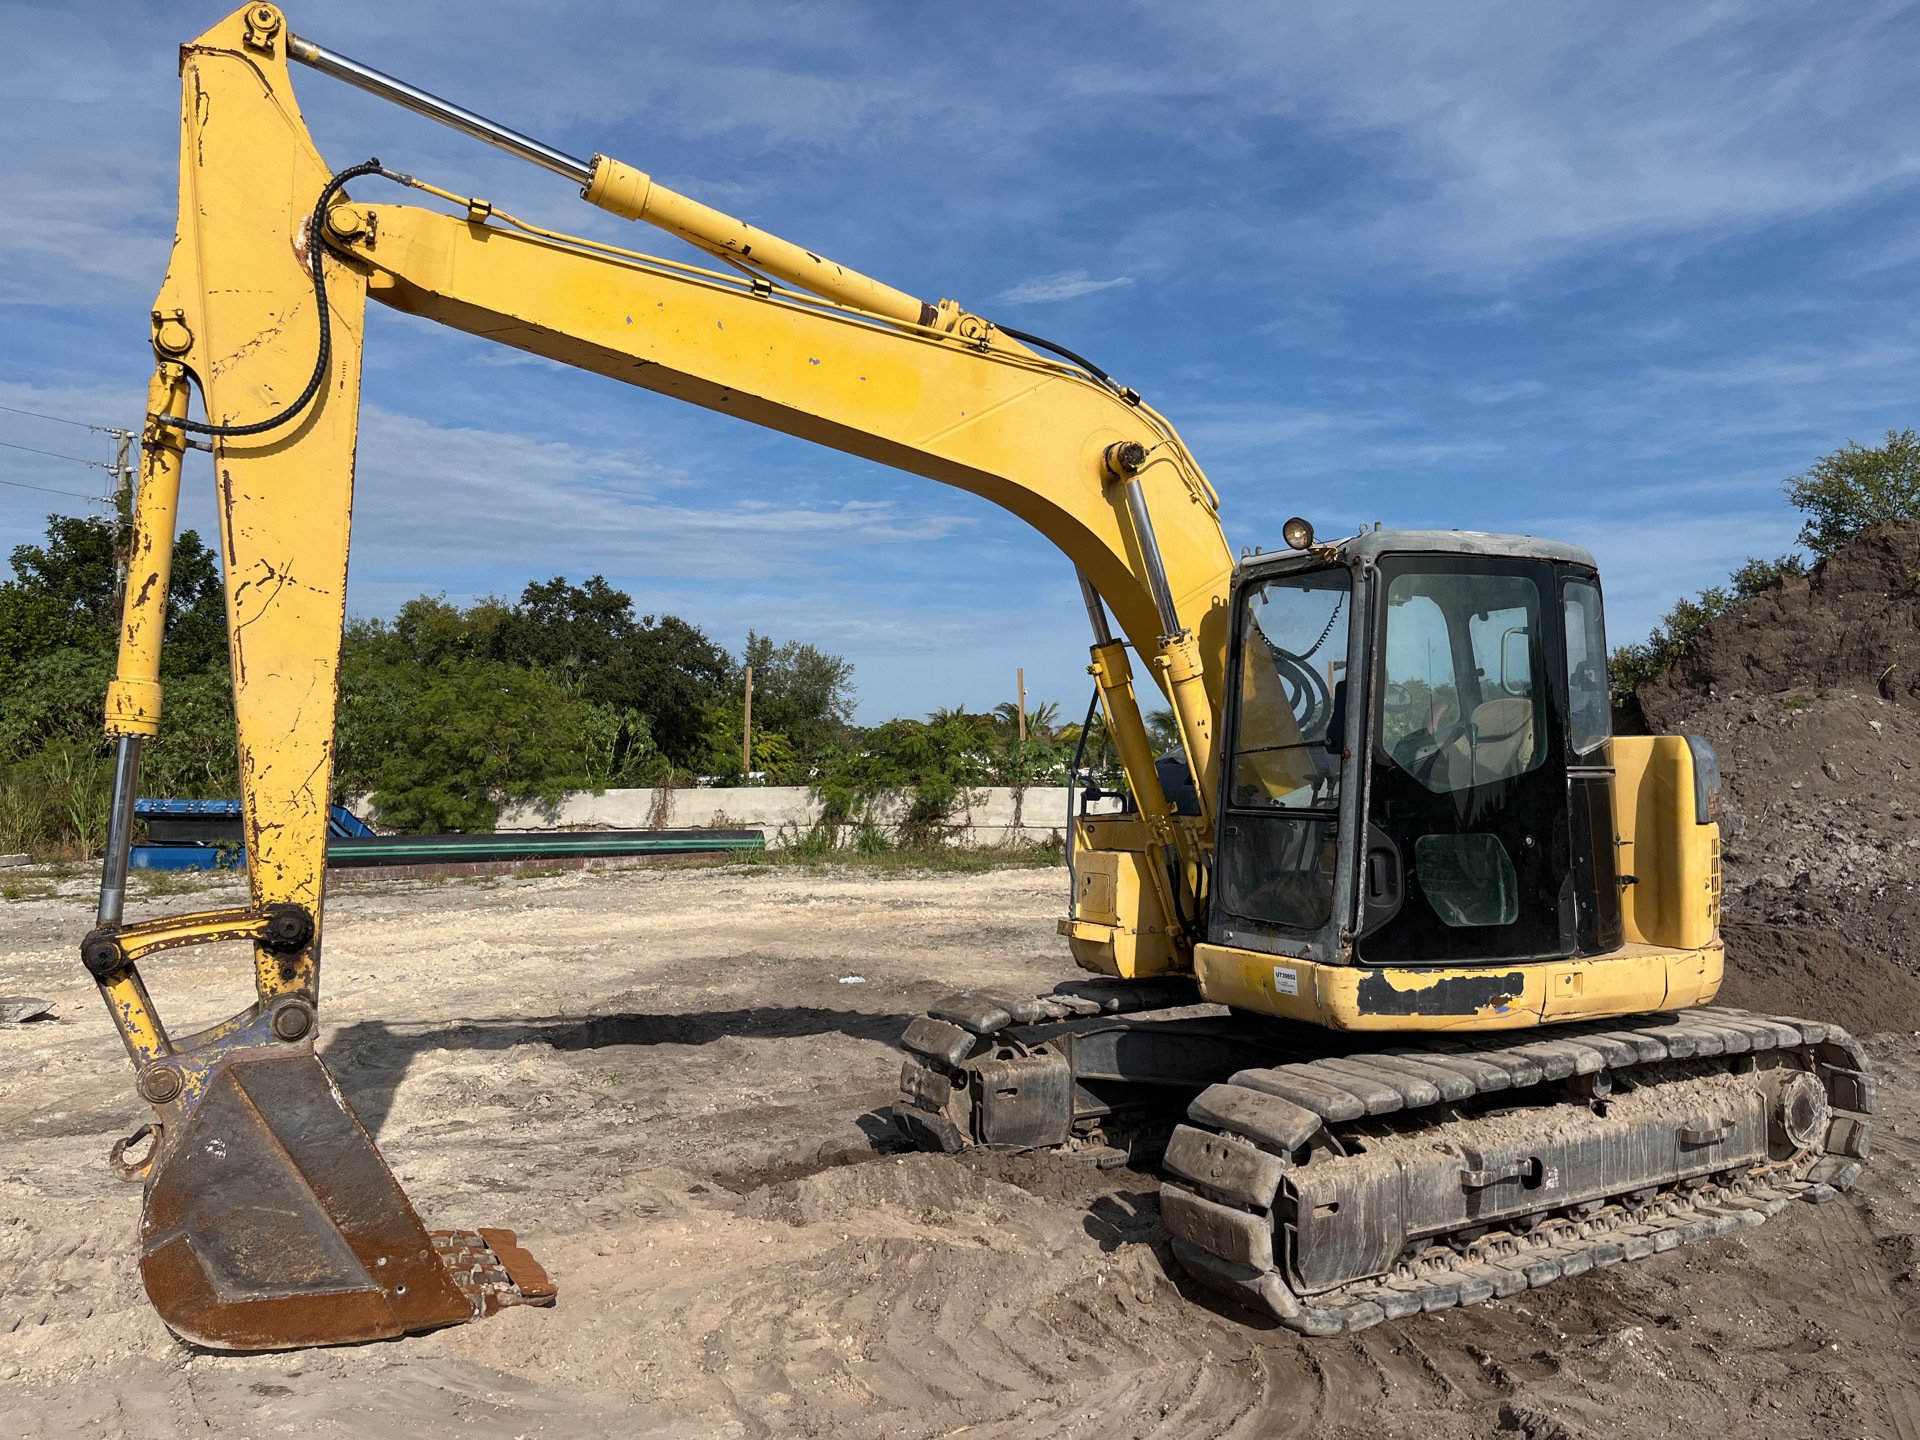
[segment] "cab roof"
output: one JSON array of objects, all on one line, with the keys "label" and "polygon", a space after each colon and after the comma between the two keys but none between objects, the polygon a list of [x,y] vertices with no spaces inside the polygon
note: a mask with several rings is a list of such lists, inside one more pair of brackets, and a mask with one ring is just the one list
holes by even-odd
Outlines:
[{"label": "cab roof", "polygon": [[1302,564],[1325,563],[1329,558],[1348,563],[1389,553],[1428,553],[1536,558],[1597,568],[1593,555],[1584,547],[1536,537],[1461,530],[1365,530],[1358,535],[1316,544],[1307,551],[1282,550],[1266,552],[1243,558],[1240,567],[1245,571],[1293,569]]}]

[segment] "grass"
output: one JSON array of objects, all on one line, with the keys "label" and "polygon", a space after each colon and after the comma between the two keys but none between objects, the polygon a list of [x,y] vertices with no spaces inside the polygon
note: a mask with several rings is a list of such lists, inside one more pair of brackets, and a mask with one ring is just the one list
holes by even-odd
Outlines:
[{"label": "grass", "polygon": [[1061,847],[1041,844],[983,847],[856,845],[838,849],[802,846],[767,851],[754,869],[798,868],[814,872],[849,869],[876,873],[923,872],[950,873],[979,873],[1008,868],[1053,868],[1065,863]]},{"label": "grass", "polygon": [[161,898],[202,892],[211,885],[244,880],[245,872],[240,870],[198,871],[139,870],[130,872],[130,889],[136,887],[137,898]]}]

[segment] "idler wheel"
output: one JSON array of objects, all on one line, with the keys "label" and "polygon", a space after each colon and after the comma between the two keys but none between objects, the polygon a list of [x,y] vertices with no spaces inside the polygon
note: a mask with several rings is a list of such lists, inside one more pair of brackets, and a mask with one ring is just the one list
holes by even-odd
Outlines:
[{"label": "idler wheel", "polygon": [[1783,1079],[1769,1123],[1770,1139],[1778,1146],[1796,1152],[1822,1147],[1832,1111],[1825,1087],[1813,1073],[1797,1071]]}]

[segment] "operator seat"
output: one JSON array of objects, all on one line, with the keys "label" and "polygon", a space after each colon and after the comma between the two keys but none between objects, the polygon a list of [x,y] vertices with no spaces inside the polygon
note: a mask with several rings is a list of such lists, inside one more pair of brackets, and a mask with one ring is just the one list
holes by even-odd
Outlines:
[{"label": "operator seat", "polygon": [[1476,705],[1471,720],[1473,779],[1476,784],[1509,778],[1525,773],[1533,764],[1535,745],[1533,700],[1526,697],[1501,697]]}]

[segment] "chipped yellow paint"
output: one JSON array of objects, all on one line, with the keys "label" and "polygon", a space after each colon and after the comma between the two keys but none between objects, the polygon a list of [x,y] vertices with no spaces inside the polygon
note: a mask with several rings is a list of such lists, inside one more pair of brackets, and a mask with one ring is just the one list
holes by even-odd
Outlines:
[{"label": "chipped yellow paint", "polygon": [[[1324,964],[1206,943],[1195,948],[1195,967],[1202,994],[1209,1001],[1340,1030],[1433,1032],[1519,1029],[1548,1023],[1629,1015],[1706,1003],[1718,991],[1725,953],[1718,937],[1703,946],[1686,951],[1634,943],[1591,959],[1415,969]],[[1486,982],[1493,977],[1518,980],[1498,1000],[1461,1013],[1387,1013],[1363,993],[1363,986],[1384,984],[1395,995],[1414,995],[1452,981]]]},{"label": "chipped yellow paint", "polygon": [[[1210,486],[1168,422],[1056,360],[1033,353],[949,302],[918,310],[864,277],[809,261],[794,277],[844,303],[829,303],[529,225],[465,199],[458,215],[343,196],[326,242],[307,236],[308,214],[331,173],[306,134],[280,45],[259,42],[261,15],[288,33],[275,7],[247,6],[183,48],[180,219],[172,261],[154,313],[156,353],[198,381],[215,424],[246,424],[274,415],[303,390],[319,344],[307,246],[325,242],[333,352],[318,400],[283,430],[214,441],[252,904],[299,903],[322,925],[325,839],[366,297],[495,340],[971,491],[1030,521],[1096,585],[1139,654],[1166,661],[1153,678],[1177,697],[1204,772],[1217,719],[1232,565]],[[1181,619],[1195,638],[1167,654],[1123,497],[1110,486],[1100,456],[1121,441],[1137,441],[1156,456],[1147,495]],[[731,255],[739,223],[641,182],[638,172],[607,164],[628,198],[617,206]],[[293,960],[256,951],[257,995],[318,994],[319,938]],[[1203,826],[1172,829],[1189,877],[1211,841]],[[1143,730],[1126,758],[1137,794],[1156,786]],[[129,673],[124,722],[152,734],[154,718]],[[1129,684],[1125,699],[1104,686],[1117,732],[1140,728]],[[1168,888],[1158,864],[1147,867],[1152,892]],[[154,408],[183,414],[175,394]]]},{"label": "chipped yellow paint", "polygon": [[159,951],[198,944],[245,939],[259,939],[267,933],[269,918],[248,908],[235,908],[157,919],[123,927],[113,933],[124,951],[133,962]]},{"label": "chipped yellow paint", "polygon": [[[325,841],[358,409],[365,275],[354,263],[330,257],[325,263],[333,349],[324,382],[313,404],[289,425],[254,437],[215,439],[213,456],[229,622],[249,885],[254,909],[279,901],[302,905],[319,920],[323,901]],[[300,394],[316,362],[318,327],[308,260],[307,215],[331,174],[306,132],[287,73],[284,46],[247,44],[249,6],[183,48],[179,223],[172,260],[154,311],[170,323],[155,338],[200,384],[210,421],[245,425],[272,416]],[[293,962],[256,950],[256,985],[261,1001],[296,991],[317,997],[317,943]]]},{"label": "chipped yellow paint", "polygon": [[137,970],[128,968],[99,983],[110,1014],[136,1069],[172,1053],[172,1046]]},{"label": "chipped yellow paint", "polygon": [[[160,426],[149,420],[143,430],[140,481],[134,510],[116,674],[107,689],[105,731],[110,735],[152,736],[158,734],[163,700],[159,673],[176,528],[184,434],[176,428]],[[148,413],[184,415],[189,396],[187,377],[181,365],[162,358],[149,384]]]},{"label": "chipped yellow paint", "polygon": [[1139,655],[1160,655],[1160,628],[1121,491],[1111,483],[1101,457],[1113,442],[1135,441],[1168,459],[1154,468],[1147,496],[1182,622],[1193,630],[1209,707],[1218,713],[1232,561],[1205,478],[1168,424],[1147,407],[1131,405],[1078,371],[1013,345],[975,344],[929,327],[877,324],[874,317],[775,291],[758,294],[750,283],[533,227],[489,208],[484,222],[407,205],[372,204],[370,230],[332,241],[383,281],[371,290],[379,302],[514,347],[972,492],[1025,519],[1056,545],[1097,587]]}]

